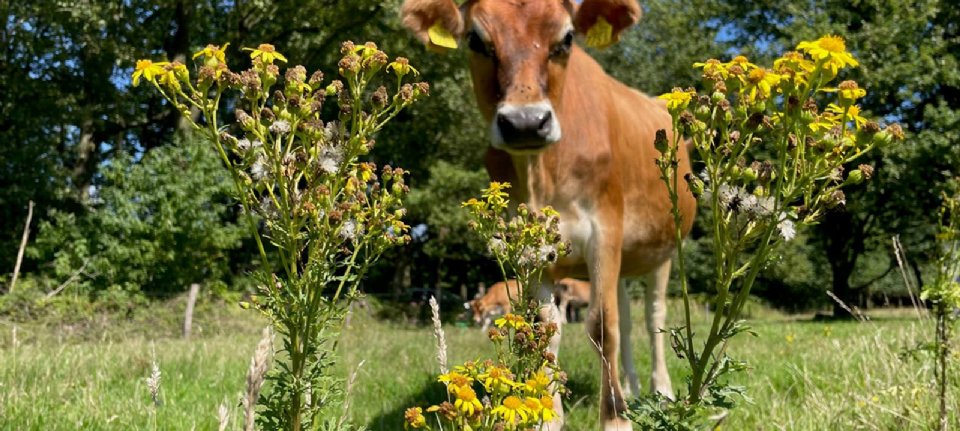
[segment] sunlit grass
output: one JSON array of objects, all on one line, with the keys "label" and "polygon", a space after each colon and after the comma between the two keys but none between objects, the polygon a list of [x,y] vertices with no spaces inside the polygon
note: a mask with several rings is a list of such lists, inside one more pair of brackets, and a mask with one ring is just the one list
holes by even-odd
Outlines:
[{"label": "sunlit grass", "polygon": [[[263,324],[253,313],[206,308],[207,316],[198,316],[199,333],[192,342],[175,338],[177,318],[147,320],[64,335],[63,331],[42,326],[17,325],[17,347],[13,343],[13,323],[0,322],[0,430],[126,430],[153,429],[153,405],[144,381],[155,357],[162,371],[161,389],[163,405],[156,409],[156,430],[215,430],[217,406],[224,401],[234,413],[232,424],[236,425],[238,396],[244,385],[244,376]],[[752,368],[738,379],[748,387],[752,402],[734,410],[722,424],[723,429],[778,429],[801,430],[844,429],[931,429],[935,415],[930,360],[900,360],[900,353],[927,338],[930,322],[917,320],[913,312],[874,312],[873,322],[814,322],[807,316],[792,317],[756,307],[752,324],[757,336],[737,339],[731,353],[735,358],[748,360]],[[343,359],[338,372],[352,374],[364,359],[351,394],[350,418],[374,430],[399,430],[403,408],[439,401],[444,396],[441,386],[433,381],[437,368],[431,328],[398,325],[355,315],[340,345]],[[582,323],[565,325],[559,360],[570,376],[571,395],[566,402],[569,430],[598,429],[596,394],[600,384],[596,356],[587,341]],[[491,346],[479,329],[445,326],[451,363],[494,356]],[[633,332],[637,365],[644,387],[649,367],[645,329],[638,321]],[[669,365],[675,387],[683,385],[681,362],[670,357]],[[954,369],[950,403],[956,406],[958,374]],[[640,318],[641,306],[635,308],[634,319]],[[702,311],[697,317],[702,326],[706,318]],[[960,420],[954,411],[951,424]]]}]

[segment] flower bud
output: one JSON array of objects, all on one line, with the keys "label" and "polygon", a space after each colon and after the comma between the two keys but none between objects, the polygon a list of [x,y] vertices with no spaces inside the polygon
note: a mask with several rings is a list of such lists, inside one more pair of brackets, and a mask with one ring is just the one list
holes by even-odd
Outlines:
[{"label": "flower bud", "polygon": [[702,195],[704,190],[704,182],[699,178],[691,173],[687,173],[684,177],[687,182],[690,189],[694,197],[699,199]]},{"label": "flower bud", "polygon": [[839,144],[835,137],[831,136],[826,136],[819,142],[819,146],[824,152],[828,152],[832,150]]},{"label": "flower bud", "polygon": [[758,113],[763,112],[766,110],[766,105],[765,101],[761,100],[757,100],[752,106],[751,104],[751,111],[756,112]]},{"label": "flower bud", "polygon": [[697,119],[700,120],[705,121],[709,119],[711,115],[711,110],[709,106],[701,105],[696,108],[695,113]]},{"label": "flower bud", "polygon": [[654,144],[656,150],[661,153],[665,153],[668,148],[668,144],[666,135],[666,131],[663,129],[658,129],[656,132]]},{"label": "flower bud", "polygon": [[863,181],[864,177],[863,173],[860,169],[856,169],[851,171],[848,175],[847,179],[845,180],[844,185],[854,185],[859,184]]}]

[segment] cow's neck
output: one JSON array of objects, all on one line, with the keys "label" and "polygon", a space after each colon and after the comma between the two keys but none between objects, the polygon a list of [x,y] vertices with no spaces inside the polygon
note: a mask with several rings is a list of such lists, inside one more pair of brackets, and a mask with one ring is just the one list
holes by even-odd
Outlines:
[{"label": "cow's neck", "polygon": [[514,202],[523,202],[532,208],[539,209],[548,204],[548,190],[552,189],[549,174],[543,161],[544,153],[539,153],[534,155],[511,155],[517,182],[513,188],[512,195]]}]

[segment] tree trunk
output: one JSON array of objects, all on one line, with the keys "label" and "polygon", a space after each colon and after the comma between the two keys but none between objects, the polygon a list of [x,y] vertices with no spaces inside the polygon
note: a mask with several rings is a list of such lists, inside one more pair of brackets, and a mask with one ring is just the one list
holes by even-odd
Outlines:
[{"label": "tree trunk", "polygon": [[[831,269],[832,277],[831,287],[834,294],[850,308],[863,306],[859,292],[850,285],[850,277],[854,271],[857,260],[862,251],[862,233],[851,213],[841,209],[827,215],[820,226],[824,232],[826,255]],[[853,317],[842,305],[834,302],[833,307],[833,316],[847,318]]]},{"label": "tree trunk", "polygon": [[75,152],[75,163],[72,170],[72,178],[74,189],[75,197],[81,204],[85,204],[89,202],[90,194],[90,188],[93,176],[99,161],[99,153],[97,150],[97,143],[94,138],[95,134],[94,122],[88,112],[82,122],[81,127],[81,134]]}]

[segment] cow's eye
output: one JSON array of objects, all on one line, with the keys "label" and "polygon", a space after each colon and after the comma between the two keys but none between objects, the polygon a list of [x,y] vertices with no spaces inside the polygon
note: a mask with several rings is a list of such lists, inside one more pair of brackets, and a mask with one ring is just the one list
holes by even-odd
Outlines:
[{"label": "cow's eye", "polygon": [[489,57],[493,57],[493,52],[492,48],[488,46],[486,42],[482,39],[476,31],[470,31],[467,35],[467,40],[469,49],[479,54]]},{"label": "cow's eye", "polygon": [[574,36],[573,30],[569,30],[565,35],[562,40],[555,44],[552,48],[550,54],[551,57],[563,57],[569,55],[572,47]]}]

